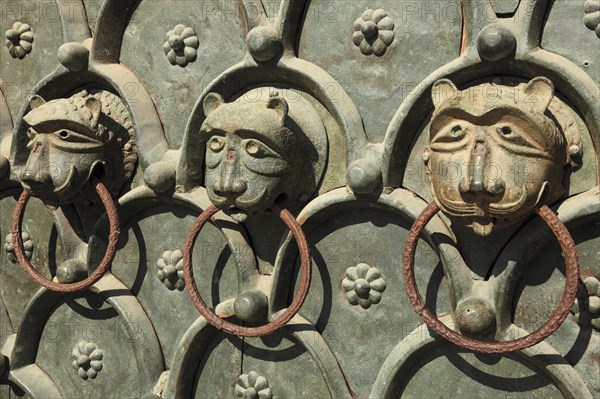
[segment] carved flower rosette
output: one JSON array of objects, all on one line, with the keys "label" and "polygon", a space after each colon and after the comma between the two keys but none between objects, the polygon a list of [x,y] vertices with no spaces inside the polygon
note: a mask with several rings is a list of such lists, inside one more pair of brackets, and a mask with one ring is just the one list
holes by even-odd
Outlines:
[{"label": "carved flower rosette", "polygon": [[80,342],[73,348],[72,355],[73,360],[72,365],[77,372],[80,378],[84,380],[93,379],[97,377],[99,371],[101,371],[103,366],[103,351],[97,347],[97,345],[84,340]]},{"label": "carved flower rosette", "polygon": [[352,40],[364,55],[369,55],[373,54],[377,56],[381,56],[385,54],[386,50],[392,43],[394,39],[394,21],[388,15],[386,11],[382,9],[375,9],[377,10],[367,9],[354,23],[354,27],[355,31],[352,36]]},{"label": "carved flower rosette", "polygon": [[346,270],[345,277],[342,282],[342,287],[345,293],[345,297],[351,305],[360,305],[363,309],[367,309],[373,304],[378,304],[381,300],[382,294],[387,286],[378,268],[370,266],[364,263],[360,263],[356,266],[350,267]]},{"label": "carved flower rosette", "polygon": [[600,1],[596,0],[587,0],[584,4],[584,23],[587,28],[594,31],[597,37],[600,38]]},{"label": "carved flower rosette", "polygon": [[579,325],[583,327],[590,326],[596,331],[600,332],[600,283],[597,277],[589,276],[583,282],[583,286],[580,291],[584,295],[580,295],[576,301],[571,311],[574,315]]},{"label": "carved flower rosette", "polygon": [[32,43],[34,39],[34,35],[30,25],[18,21],[14,23],[12,28],[6,31],[6,45],[10,55],[14,58],[22,59],[32,51]]},{"label": "carved flower rosette", "polygon": [[176,250],[174,251],[165,251],[157,262],[157,278],[170,290],[184,291],[185,285],[183,267],[183,254],[181,250]]},{"label": "carved flower rosette", "polygon": [[[22,235],[23,246],[25,254],[27,259],[31,260],[33,253],[34,247],[34,243],[31,236],[28,232],[22,232],[21,237]],[[7,254],[8,260],[13,263],[17,263],[17,259],[16,259],[12,242],[12,234],[8,234],[5,239],[5,245],[4,249]]]},{"label": "carved flower rosette", "polygon": [[247,374],[243,374],[238,377],[235,388],[236,397],[242,398],[265,399],[270,399],[273,397],[271,389],[266,378],[260,375],[256,371],[252,371]]},{"label": "carved flower rosette", "polygon": [[166,34],[165,41],[163,45],[163,49],[168,61],[173,65],[178,65],[184,68],[187,64],[195,61],[197,57],[197,50],[199,46],[199,41],[193,28],[180,24],[178,24]]}]

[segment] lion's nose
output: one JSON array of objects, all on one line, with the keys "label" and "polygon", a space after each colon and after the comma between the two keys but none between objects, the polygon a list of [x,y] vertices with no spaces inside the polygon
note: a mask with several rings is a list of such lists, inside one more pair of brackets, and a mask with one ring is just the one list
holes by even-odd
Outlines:
[{"label": "lion's nose", "polygon": [[49,166],[46,160],[46,153],[43,142],[38,141],[34,144],[27,161],[20,175],[20,180],[29,185],[36,184],[52,184],[52,178],[49,172]]},{"label": "lion's nose", "polygon": [[477,141],[474,146],[473,152],[471,160],[470,171],[470,191],[475,192],[479,192],[484,191],[485,187],[485,170],[486,166],[485,162],[485,158],[487,151],[485,142]]},{"label": "lion's nose", "polygon": [[217,182],[213,188],[214,191],[217,195],[228,198],[232,200],[237,198],[245,192],[247,188],[247,184],[243,181],[239,181],[232,177],[229,176],[219,182]]},{"label": "lion's nose", "polygon": [[215,194],[233,200],[242,195],[247,189],[247,184],[244,180],[240,179],[241,175],[240,167],[238,158],[236,155],[235,149],[229,149],[226,154],[226,157],[222,167],[220,179],[213,187]]},{"label": "lion's nose", "polygon": [[462,179],[459,185],[460,192],[464,194],[467,193],[476,195],[480,194],[494,197],[501,196],[504,192],[505,188],[505,184],[501,177],[497,176],[491,176],[491,171],[495,169],[499,165],[490,165],[489,159],[490,151],[486,142],[484,139],[476,139],[472,151],[467,173],[464,179]]}]

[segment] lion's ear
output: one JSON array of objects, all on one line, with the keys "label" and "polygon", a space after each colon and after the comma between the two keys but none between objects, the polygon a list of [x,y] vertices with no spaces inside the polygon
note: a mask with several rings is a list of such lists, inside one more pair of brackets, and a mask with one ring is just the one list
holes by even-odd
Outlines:
[{"label": "lion's ear", "polygon": [[91,96],[86,98],[85,102],[85,106],[92,112],[92,117],[91,126],[96,128],[101,112],[102,105],[101,104],[101,100],[95,96]]},{"label": "lion's ear", "polygon": [[275,96],[270,98],[268,102],[267,107],[276,111],[279,115],[282,125],[284,124],[285,119],[288,115],[289,109],[287,101],[283,97]]},{"label": "lion's ear", "polygon": [[203,109],[205,116],[207,116],[219,107],[225,103],[224,99],[221,95],[217,93],[212,92],[207,94],[203,101]]},{"label": "lion's ear", "polygon": [[32,110],[39,107],[47,102],[39,95],[35,95],[31,98],[30,102],[30,106]]},{"label": "lion's ear", "polygon": [[554,85],[547,77],[535,77],[527,84],[523,90],[526,96],[525,102],[531,105],[532,110],[543,113],[547,110],[554,96]]},{"label": "lion's ear", "polygon": [[460,92],[450,79],[440,79],[433,84],[432,89],[432,100],[435,108],[437,108],[448,99],[454,97],[460,93]]}]

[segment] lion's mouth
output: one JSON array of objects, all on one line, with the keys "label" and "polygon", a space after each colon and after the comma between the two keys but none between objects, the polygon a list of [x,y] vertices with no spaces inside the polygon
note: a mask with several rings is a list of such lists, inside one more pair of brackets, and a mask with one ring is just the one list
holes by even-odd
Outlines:
[{"label": "lion's mouth", "polygon": [[443,210],[448,216],[467,220],[467,224],[471,226],[476,233],[483,236],[488,235],[492,230],[498,219],[505,219],[525,205],[528,197],[527,187],[523,186],[521,192],[517,199],[509,203],[491,202],[484,197],[476,197],[474,202],[467,202],[460,200],[451,200],[447,198],[441,193],[437,196]]},{"label": "lion's mouth", "polygon": [[489,235],[492,231],[495,225],[496,219],[490,216],[477,216],[470,219],[470,223],[469,224],[475,233],[481,236],[485,236]]},{"label": "lion's mouth", "polygon": [[484,197],[475,197],[475,201],[471,202],[467,202],[463,200],[451,200],[445,197],[443,193],[439,193],[438,198],[444,210],[448,215],[458,217],[483,216],[489,215],[493,217],[505,217],[518,210],[526,203],[528,196],[528,192],[526,187],[522,185],[522,189],[517,199],[509,203],[491,202]]},{"label": "lion's mouth", "polygon": [[68,199],[66,194],[71,191],[74,181],[74,176],[76,171],[74,166],[70,166],[68,175],[60,186],[54,187],[50,184],[46,183],[31,182],[21,181],[21,185],[25,190],[30,192],[34,197],[38,197],[45,201],[53,203],[62,200]]},{"label": "lion's mouth", "polygon": [[496,217],[505,217],[516,211],[522,207],[525,203],[528,197],[528,192],[526,186],[523,185],[522,188],[521,193],[518,198],[514,201],[506,204],[494,203],[489,203],[489,213]]},{"label": "lion's mouth", "polygon": [[247,215],[255,211],[257,204],[259,204],[266,195],[267,190],[266,188],[253,198],[247,199],[243,199],[239,197],[233,199],[215,194],[214,191],[208,193],[211,194],[211,201],[219,208],[231,215]]},{"label": "lion's mouth", "polygon": [[249,215],[248,212],[236,207],[229,207],[231,208],[224,209],[223,212],[239,223],[241,223],[245,222]]},{"label": "lion's mouth", "polygon": [[70,190],[71,187],[74,179],[75,171],[75,167],[71,165],[69,172],[69,173],[66,179],[61,185],[57,187],[53,190],[53,194],[58,197],[60,197]]},{"label": "lion's mouth", "polygon": [[468,203],[461,200],[455,201],[444,197],[441,192],[438,196],[439,200],[445,213],[450,216],[459,217],[468,217],[480,215],[481,217],[484,214],[482,209],[478,207],[476,203]]},{"label": "lion's mouth", "polygon": [[242,209],[248,209],[255,208],[265,197],[267,192],[267,188],[263,188],[260,193],[253,198],[247,199],[243,199],[240,197],[235,199],[235,202],[234,200],[236,206]]}]

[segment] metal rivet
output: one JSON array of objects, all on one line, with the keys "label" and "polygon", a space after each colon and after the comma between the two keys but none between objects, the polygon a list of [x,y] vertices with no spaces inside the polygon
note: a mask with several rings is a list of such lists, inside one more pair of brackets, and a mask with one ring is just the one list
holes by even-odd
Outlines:
[{"label": "metal rivet", "polygon": [[348,184],[355,193],[362,194],[367,194],[371,193],[377,189],[381,182],[381,171],[375,163],[369,160],[362,159],[354,162],[348,167],[347,176]]},{"label": "metal rivet", "polygon": [[277,32],[272,28],[264,26],[260,26],[251,30],[247,35],[246,42],[249,52],[256,61],[263,62],[269,61],[277,55],[282,48],[281,40]]},{"label": "metal rivet", "polygon": [[498,61],[508,57],[514,50],[516,46],[516,40],[514,35],[510,30],[499,24],[491,24],[482,29],[477,38],[477,48],[481,58],[490,61]]},{"label": "metal rivet", "polygon": [[61,64],[71,71],[82,71],[88,68],[89,51],[83,44],[75,42],[68,42],[59,47],[57,54],[58,59]]},{"label": "metal rivet", "polygon": [[260,321],[266,319],[268,308],[268,300],[264,293],[258,290],[250,290],[240,294],[235,298],[234,305],[234,311],[236,316],[240,319],[246,321]]},{"label": "metal rivet", "polygon": [[496,322],[496,313],[490,304],[486,301],[480,298],[468,298],[457,305],[455,316],[456,314],[456,321],[460,330],[464,334],[478,336],[489,336],[495,334]]},{"label": "metal rivet", "polygon": [[164,193],[174,189],[176,178],[176,172],[170,165],[164,162],[156,162],[147,168],[144,173],[144,179],[147,185],[154,191],[158,193]]}]

